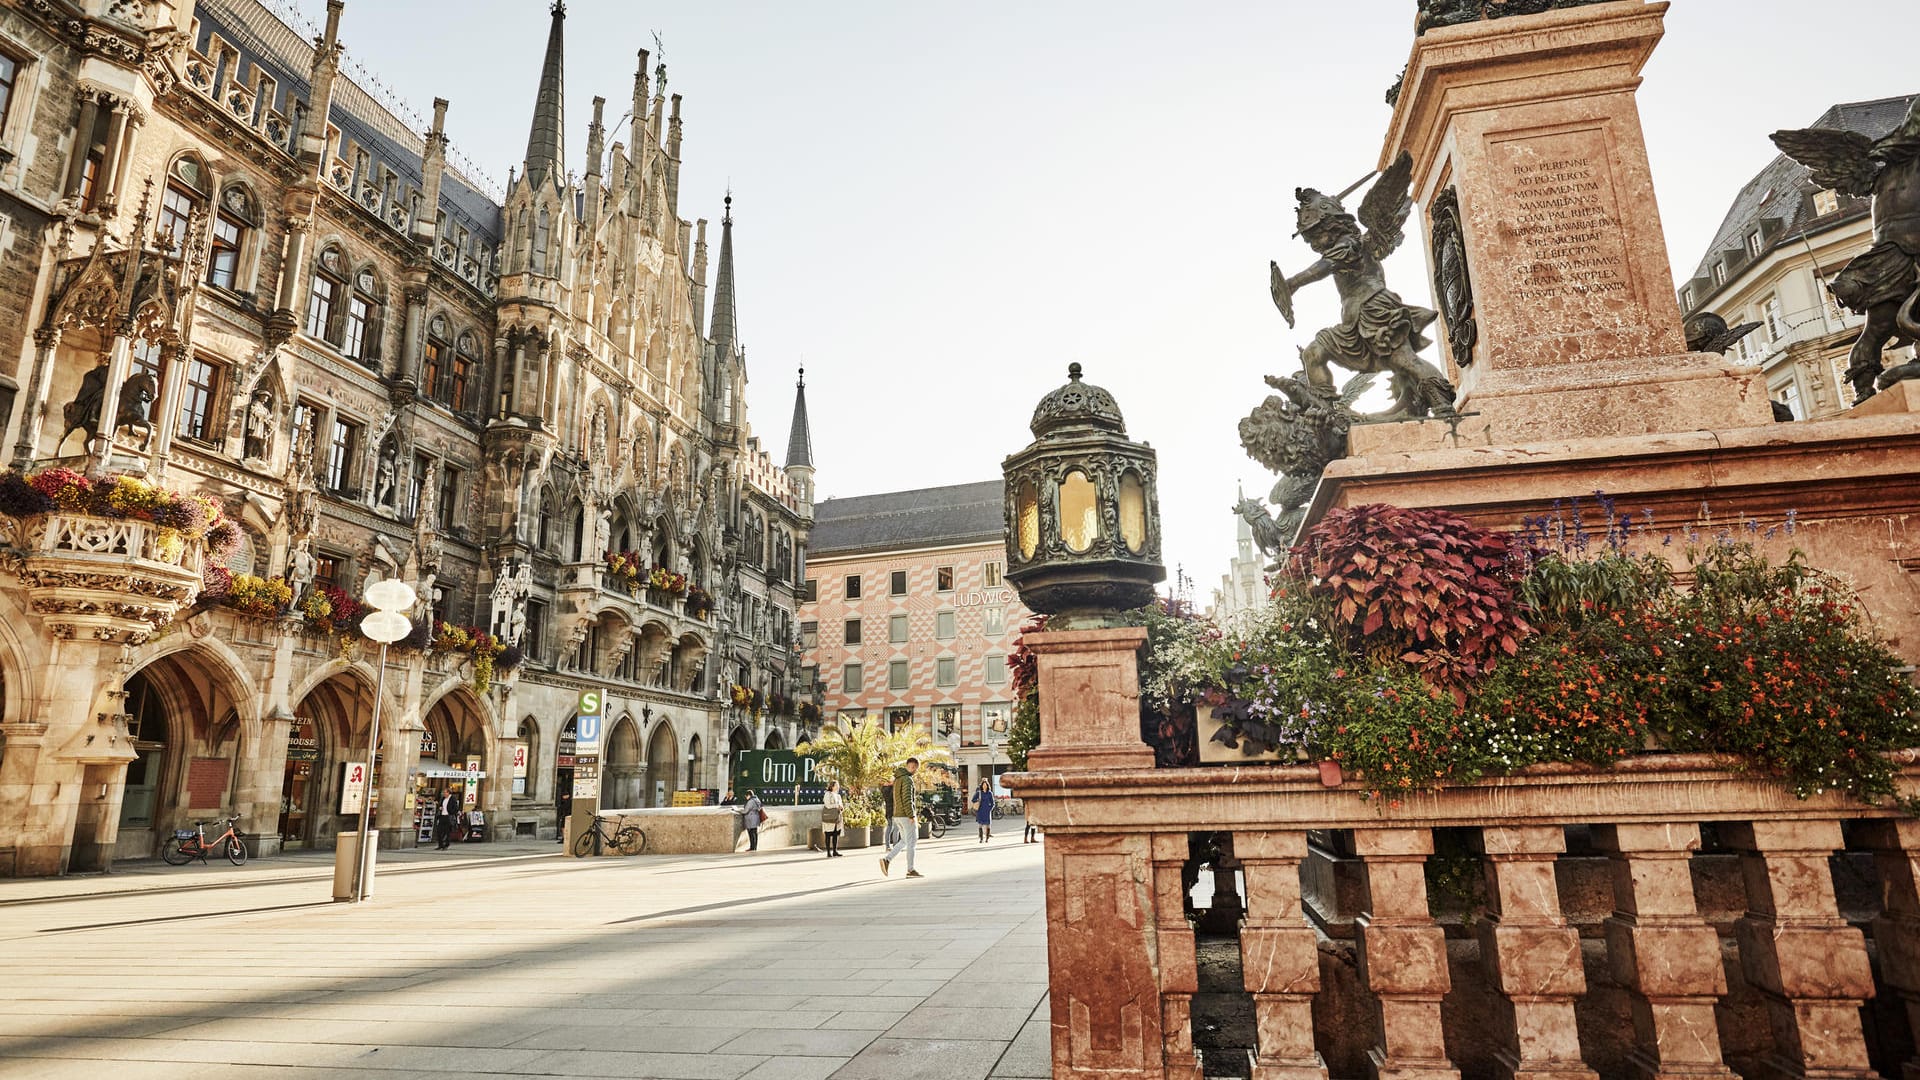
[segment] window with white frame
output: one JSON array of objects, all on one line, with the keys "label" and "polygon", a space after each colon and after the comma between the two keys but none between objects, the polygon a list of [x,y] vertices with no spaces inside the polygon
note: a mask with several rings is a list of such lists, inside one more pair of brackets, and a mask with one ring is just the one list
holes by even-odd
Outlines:
[{"label": "window with white frame", "polygon": [[1804,419],[1805,415],[1803,410],[1798,386],[1796,382],[1790,380],[1773,389],[1772,395],[1773,399],[1786,405],[1792,412],[1795,419]]},{"label": "window with white frame", "polygon": [[905,614],[891,614],[889,618],[889,642],[893,644],[902,644],[909,641],[909,616]]},{"label": "window with white frame", "polygon": [[957,636],[956,612],[949,610],[936,612],[936,639],[943,641],[953,640]]},{"label": "window with white frame", "polygon": [[995,606],[989,606],[983,609],[983,636],[990,637],[999,637],[1005,633],[1005,609]]},{"label": "window with white frame", "polygon": [[892,691],[903,691],[908,689],[910,684],[909,662],[905,660],[894,660],[889,663],[888,680],[888,688]]},{"label": "window with white frame", "polygon": [[863,688],[863,671],[861,663],[850,663],[843,666],[842,681],[842,692],[846,694],[853,694],[860,693]]},{"label": "window with white frame", "polygon": [[990,561],[983,564],[983,585],[988,588],[997,587],[1001,584],[1001,564],[997,561]]},{"label": "window with white frame", "polygon": [[957,657],[938,657],[936,661],[936,686],[943,688],[949,688],[957,685],[958,679]]},{"label": "window with white frame", "polygon": [[1817,216],[1823,216],[1834,213],[1838,210],[1838,199],[1837,192],[1832,189],[1824,189],[1814,193],[1812,201],[1814,211]]},{"label": "window with white frame", "polygon": [[987,655],[984,662],[984,679],[990,685],[998,686],[1007,683],[1008,673],[1006,655],[996,653]]}]

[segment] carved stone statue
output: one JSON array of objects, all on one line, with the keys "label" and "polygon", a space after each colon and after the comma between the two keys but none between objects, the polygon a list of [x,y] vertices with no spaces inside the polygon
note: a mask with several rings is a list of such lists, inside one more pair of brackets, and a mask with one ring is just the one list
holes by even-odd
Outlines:
[{"label": "carved stone statue", "polygon": [[1407,304],[1385,284],[1381,260],[1398,247],[1404,237],[1402,229],[1413,204],[1408,194],[1412,168],[1411,158],[1404,152],[1366,194],[1356,216],[1346,212],[1339,200],[1306,188],[1296,190],[1298,232],[1321,258],[1292,278],[1271,264],[1271,288],[1274,301],[1290,326],[1294,324],[1293,297],[1301,286],[1332,277],[1342,300],[1342,323],[1320,331],[1300,354],[1306,377],[1318,388],[1333,391],[1333,364],[1358,372],[1389,372],[1396,407],[1378,419],[1396,419],[1452,412],[1455,390],[1445,375],[1416,353],[1431,343],[1420,333],[1438,317],[1435,311]]},{"label": "carved stone statue", "polygon": [[1873,199],[1874,246],[1851,261],[1828,286],[1834,297],[1850,310],[1866,316],[1867,324],[1850,352],[1847,376],[1855,391],[1857,404],[1901,379],[1920,378],[1920,362],[1910,362],[1882,371],[1882,351],[1889,346],[1920,342],[1920,101],[1916,101],[1899,127],[1877,140],[1856,132],[1820,128],[1774,132],[1771,138],[1781,151],[1809,169],[1815,182],[1848,195]]},{"label": "carved stone statue", "polygon": [[243,446],[244,457],[251,460],[265,461],[270,455],[277,424],[274,401],[270,391],[261,388],[252,394],[248,408]]},{"label": "carved stone statue", "polygon": [[290,553],[287,574],[287,581],[297,601],[314,579],[317,567],[317,561],[311,551],[310,542],[303,538],[294,545]]},{"label": "carved stone statue", "polygon": [[593,555],[597,557],[611,550],[613,514],[609,508],[602,506],[598,510],[595,520],[595,539],[596,549]]},{"label": "carved stone statue", "polygon": [[1243,500],[1236,509],[1253,526],[1262,551],[1273,557],[1291,542],[1322,472],[1330,462],[1346,455],[1347,434],[1354,422],[1364,419],[1351,405],[1374,384],[1373,374],[1356,375],[1339,393],[1324,388],[1302,372],[1282,378],[1267,376],[1266,383],[1282,394],[1270,396],[1238,425],[1242,443],[1250,458],[1281,475],[1269,498],[1281,511],[1273,518],[1252,499]]},{"label": "carved stone statue", "polygon": [[66,426],[61,439],[61,445],[77,429],[84,433],[84,442],[90,442],[97,432],[105,390],[108,368],[104,358],[98,365],[85,373],[74,399],[63,408],[63,415]]},{"label": "carved stone statue", "polygon": [[375,505],[380,507],[392,508],[396,494],[397,446],[393,439],[388,439],[381,446],[376,466]]}]

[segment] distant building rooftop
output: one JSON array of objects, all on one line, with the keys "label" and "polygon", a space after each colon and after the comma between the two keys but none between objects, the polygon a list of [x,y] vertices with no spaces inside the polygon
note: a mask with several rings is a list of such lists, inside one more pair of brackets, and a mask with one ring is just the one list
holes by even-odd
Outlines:
[{"label": "distant building rooftop", "polygon": [[815,523],[808,542],[808,558],[997,541],[1004,535],[1004,486],[1000,479],[975,483],[827,500],[815,504]]}]

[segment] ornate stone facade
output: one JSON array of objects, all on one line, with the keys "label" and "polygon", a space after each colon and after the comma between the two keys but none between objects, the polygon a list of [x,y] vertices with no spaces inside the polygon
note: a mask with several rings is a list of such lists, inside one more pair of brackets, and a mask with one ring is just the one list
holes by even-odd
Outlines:
[{"label": "ornate stone facade", "polygon": [[[749,425],[733,291],[730,204],[709,305],[707,223],[678,216],[681,98],[641,52],[627,140],[608,147],[597,98],[579,181],[566,171],[560,81],[565,5],[554,4],[526,159],[499,195],[451,155],[443,100],[423,122],[341,73],[339,0],[311,40],[261,0],[118,4],[105,0],[35,0],[0,7],[0,50],[16,67],[0,115],[0,303],[27,316],[0,325],[0,399],[13,466],[127,474],[218,499],[246,535],[225,569],[294,587],[290,612],[249,616],[202,593],[198,550],[157,552],[145,523],[55,516],[10,520],[0,574],[0,874],[50,874],[153,853],[170,830],[230,809],[262,849],[326,843],[353,819],[339,814],[339,764],[364,752],[376,674],[372,646],[303,613],[306,598],[398,576],[420,593],[415,621],[481,629],[525,657],[490,680],[460,651],[402,647],[389,661],[378,820],[388,842],[412,843],[416,791],[473,766],[484,772],[476,802],[491,837],[550,828],[570,781],[570,722],[582,689],[607,694],[603,805],[660,805],[680,789],[722,786],[728,745],[762,745],[785,720],[739,716],[724,692],[735,683],[787,699],[799,674],[793,611],[811,513],[811,470],[778,466]],[[641,588],[609,568],[609,551],[671,575],[668,589]],[[117,730],[98,753],[67,752],[89,724]]]}]

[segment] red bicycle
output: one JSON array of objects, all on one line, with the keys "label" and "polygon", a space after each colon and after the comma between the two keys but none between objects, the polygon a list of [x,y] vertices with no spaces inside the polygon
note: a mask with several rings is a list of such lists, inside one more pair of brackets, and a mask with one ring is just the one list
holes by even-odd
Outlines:
[{"label": "red bicycle", "polygon": [[[236,815],[228,818],[199,824],[193,829],[176,830],[163,848],[162,857],[168,864],[176,866],[184,865],[196,858],[205,863],[210,853],[221,852],[235,867],[244,864],[248,857],[247,848],[234,829],[240,817]],[[210,843],[204,833],[206,824],[222,824],[226,826],[225,832]]]}]

